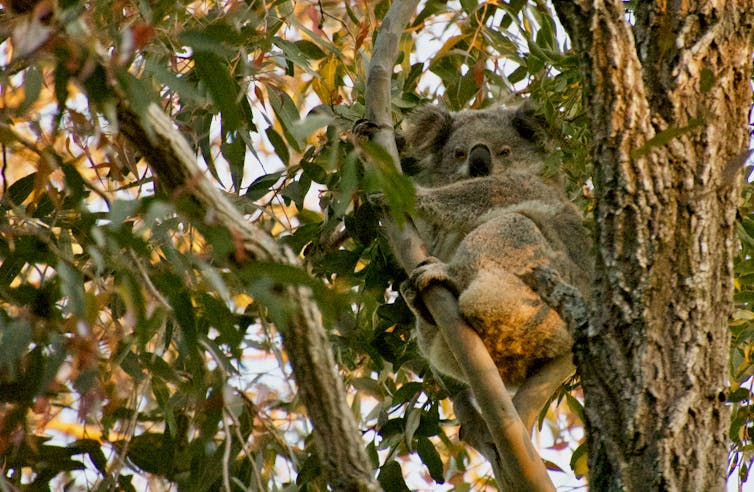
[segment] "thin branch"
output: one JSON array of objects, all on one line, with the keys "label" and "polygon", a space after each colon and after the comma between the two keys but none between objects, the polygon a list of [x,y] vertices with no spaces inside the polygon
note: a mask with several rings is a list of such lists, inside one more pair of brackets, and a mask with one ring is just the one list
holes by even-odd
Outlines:
[{"label": "thin branch", "polygon": [[[286,289],[286,298],[292,300],[285,327],[281,331],[284,346],[289,356],[295,378],[313,426],[314,440],[328,481],[334,490],[377,490],[371,466],[365,452],[360,432],[346,399],[344,385],[337,372],[334,359],[322,321],[322,316],[309,288],[302,286],[291,286]],[[201,209],[212,212],[203,215],[228,228],[240,247],[236,250],[235,261],[255,260],[270,261],[300,267],[298,258],[291,250],[281,245],[265,232],[249,223],[198,166],[194,153],[168,116],[155,104],[150,104],[142,116],[133,112],[126,99],[116,89],[118,122],[123,133],[145,156],[158,180],[187,194],[200,205]]]},{"label": "thin branch", "polygon": [[[500,485],[512,490],[555,490],[543,462],[534,448],[527,430],[517,413],[511,398],[500,377],[497,367],[479,337],[461,317],[456,297],[444,287],[432,286],[422,297],[457,360],[464,371],[496,448],[496,456],[488,456],[495,470]],[[368,74],[365,116],[377,129],[371,140],[382,146],[392,157],[397,169],[400,169],[391,113],[391,80],[401,34],[416,9],[417,0],[394,1],[384,19],[376,43]],[[402,228],[385,218],[387,233],[399,262],[408,273],[426,257],[426,247],[409,220]]]}]

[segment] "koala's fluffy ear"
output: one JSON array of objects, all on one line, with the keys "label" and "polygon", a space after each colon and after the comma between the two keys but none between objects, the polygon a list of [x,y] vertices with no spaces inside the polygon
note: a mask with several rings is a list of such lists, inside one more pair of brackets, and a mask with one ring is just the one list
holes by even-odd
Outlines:
[{"label": "koala's fluffy ear", "polygon": [[408,116],[406,129],[403,135],[408,154],[423,156],[437,151],[442,147],[452,131],[453,118],[450,112],[445,109],[435,105],[427,105],[419,108]]},{"label": "koala's fluffy ear", "polygon": [[535,105],[528,101],[517,107],[511,120],[511,124],[518,132],[522,137],[533,142],[542,143],[547,139],[547,124],[543,116],[538,113]]}]

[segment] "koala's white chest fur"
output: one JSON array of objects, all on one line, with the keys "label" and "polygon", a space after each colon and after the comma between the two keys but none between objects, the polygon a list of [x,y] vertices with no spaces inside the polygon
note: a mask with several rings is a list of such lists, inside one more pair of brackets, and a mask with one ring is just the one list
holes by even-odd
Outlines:
[{"label": "koala's white chest fur", "polygon": [[[426,143],[413,150],[421,169],[416,176],[418,184],[415,223],[431,254],[440,260],[413,273],[405,296],[417,315],[417,338],[421,350],[437,369],[460,380],[464,377],[445,341],[440,335],[415,292],[430,283],[445,282],[458,292],[459,308],[464,318],[479,333],[507,385],[517,386],[544,364],[570,351],[572,340],[564,321],[537,293],[530,274],[535,268],[543,266],[557,271],[564,280],[585,292],[589,288],[591,273],[588,236],[579,213],[560,190],[538,176],[544,166],[544,153],[536,139],[538,130],[531,115],[520,109],[501,109],[450,113],[431,106],[414,117],[408,141]],[[412,138],[411,132],[422,135],[422,139]]]}]

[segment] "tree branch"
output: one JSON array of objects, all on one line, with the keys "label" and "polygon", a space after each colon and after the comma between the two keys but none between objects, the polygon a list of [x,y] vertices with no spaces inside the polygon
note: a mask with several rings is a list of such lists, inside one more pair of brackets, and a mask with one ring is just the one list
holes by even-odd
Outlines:
[{"label": "tree branch", "polygon": [[[286,326],[280,328],[284,347],[289,356],[296,381],[313,427],[314,438],[328,481],[334,490],[378,490],[369,461],[360,438],[361,434],[346,400],[344,385],[336,370],[336,366],[319,310],[308,287],[292,285],[286,289],[286,296],[290,301]],[[120,129],[136,147],[142,151],[158,179],[172,187],[182,187],[206,211],[211,211],[214,222],[224,225],[242,245],[242,252],[236,252],[236,261],[255,260],[272,261],[287,265],[300,266],[297,256],[260,229],[252,226],[227,199],[198,166],[193,152],[166,114],[156,104],[149,104],[145,115],[135,114],[122,96],[117,107]]]},{"label": "tree branch", "polygon": [[[529,435],[514,406],[512,400],[499,375],[498,369],[479,337],[461,317],[456,297],[444,287],[432,286],[423,296],[423,300],[438,325],[440,330],[465,374],[495,447],[493,451],[481,449],[494,467],[500,487],[511,490],[555,490],[543,462],[534,448]],[[366,118],[376,126],[377,130],[372,139],[390,153],[396,168],[400,169],[392,121],[390,86],[400,36],[416,8],[417,0],[396,0],[386,15],[376,41],[367,80]],[[426,256],[426,248],[410,220],[401,228],[385,217],[385,227],[394,252],[402,266],[410,273]]]}]

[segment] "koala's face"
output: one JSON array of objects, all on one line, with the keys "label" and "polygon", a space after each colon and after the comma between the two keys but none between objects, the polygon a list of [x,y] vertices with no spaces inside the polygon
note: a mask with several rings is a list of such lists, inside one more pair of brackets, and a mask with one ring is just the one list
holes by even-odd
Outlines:
[{"label": "koala's face", "polygon": [[414,177],[418,183],[427,186],[438,186],[465,179],[507,173],[541,173],[544,165],[544,155],[541,144],[544,133],[543,125],[534,115],[533,110],[527,106],[514,109],[497,108],[493,109],[451,113],[436,106],[427,106],[418,110],[411,118],[406,136],[406,145],[411,147],[412,153],[418,160],[418,171]]}]

